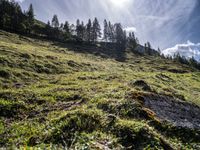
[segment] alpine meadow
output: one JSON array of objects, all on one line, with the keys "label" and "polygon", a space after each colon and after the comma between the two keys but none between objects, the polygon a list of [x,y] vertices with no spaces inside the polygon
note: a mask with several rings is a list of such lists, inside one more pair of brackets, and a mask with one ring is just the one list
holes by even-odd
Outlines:
[{"label": "alpine meadow", "polygon": [[[150,0],[146,1],[132,0],[79,0],[30,0],[19,1],[9,0],[0,0],[0,149],[20,149],[27,150],[43,149],[96,150],[194,150],[200,149],[200,61],[198,57],[200,53],[200,47],[198,43],[179,44],[182,34],[174,38],[169,38],[172,28],[179,28],[178,19],[171,14],[167,17],[171,17],[167,23],[162,24],[164,32],[158,35],[156,30],[162,30],[158,27],[164,19],[169,19],[164,15],[172,12],[173,4],[179,14],[186,2],[182,2],[171,0]],[[160,15],[144,18],[135,12],[128,11],[132,6],[135,11],[140,10],[145,11],[145,15],[151,14],[153,7],[159,6],[163,11],[157,11]],[[185,0],[190,2],[194,1],[194,10],[189,13],[189,9],[193,4],[187,6],[187,16],[196,18],[196,24],[200,14],[196,8],[200,8],[200,4],[195,0]],[[166,44],[155,48],[159,40],[166,36]],[[191,32],[192,38],[186,35],[189,40],[200,39],[200,36],[192,36],[195,32]],[[148,28],[143,28],[137,21],[139,17]],[[184,25],[193,26],[194,21],[187,21]],[[170,43],[176,42],[177,46],[173,47]],[[166,29],[163,24],[172,25]],[[165,8],[169,12],[164,12]],[[79,20],[75,17],[79,15]],[[56,8],[48,10],[48,8]],[[190,14],[198,14],[196,16]]]}]

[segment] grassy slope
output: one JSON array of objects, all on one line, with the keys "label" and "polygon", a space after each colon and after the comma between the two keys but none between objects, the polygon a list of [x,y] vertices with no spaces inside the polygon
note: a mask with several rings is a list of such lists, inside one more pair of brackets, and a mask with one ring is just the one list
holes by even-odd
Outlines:
[{"label": "grassy slope", "polygon": [[[88,147],[92,149],[102,149],[106,147],[122,149],[122,147],[130,147],[134,142],[134,147],[138,149],[154,147],[160,149],[169,146],[176,148],[189,146],[190,148],[198,143],[193,134],[189,130],[191,142],[187,143],[183,136],[187,139],[187,136],[179,134],[180,130],[162,124],[153,117],[149,116],[138,101],[130,98],[135,95],[145,93],[141,88],[133,86],[131,83],[137,80],[143,80],[150,85],[152,90],[156,93],[170,95],[180,98],[195,104],[200,105],[200,73],[185,66],[157,57],[139,56],[127,51],[128,59],[124,62],[119,62],[111,58],[107,59],[99,56],[87,53],[77,53],[73,45],[67,46],[62,44],[28,38],[0,31],[0,118],[0,146],[9,146],[14,145],[19,147],[24,145],[41,147],[54,145],[59,146],[64,145],[72,148],[79,147]],[[187,71],[187,73],[172,73],[175,71]],[[82,46],[84,50],[89,46]]]}]

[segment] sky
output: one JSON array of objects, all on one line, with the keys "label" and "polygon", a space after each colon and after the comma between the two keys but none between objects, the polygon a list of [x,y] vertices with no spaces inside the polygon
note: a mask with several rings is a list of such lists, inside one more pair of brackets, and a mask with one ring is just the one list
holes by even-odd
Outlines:
[{"label": "sky", "polygon": [[161,50],[166,50],[177,49],[178,45],[184,44],[189,46],[189,43],[193,43],[193,44],[198,46],[200,42],[200,0],[17,0],[25,11],[32,2],[36,14],[36,18],[45,22],[52,19],[53,14],[57,14],[60,22],[65,22],[66,20],[74,24],[77,18],[86,22],[90,18],[97,17],[101,23],[105,19],[109,20],[114,23],[120,22],[127,31],[135,31],[136,36],[139,38],[141,44],[144,44],[144,42],[149,41],[156,50],[159,46]]}]

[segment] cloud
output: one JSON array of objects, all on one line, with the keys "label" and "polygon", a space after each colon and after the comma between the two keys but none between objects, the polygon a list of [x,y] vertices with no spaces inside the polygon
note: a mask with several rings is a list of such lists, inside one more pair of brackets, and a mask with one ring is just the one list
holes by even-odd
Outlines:
[{"label": "cloud", "polygon": [[[102,23],[105,18],[113,23],[121,22],[124,27],[135,27],[137,30],[136,35],[140,40],[141,43],[145,43],[147,41],[151,42],[151,45],[155,48],[159,47],[164,49],[172,46],[178,43],[181,43],[189,39],[196,42],[200,37],[198,28],[199,24],[198,21],[195,21],[198,17],[200,13],[198,8],[196,15],[193,15],[193,11],[197,6],[197,2],[200,0],[25,0],[20,4],[26,11],[30,3],[33,3],[37,19],[42,20],[45,22],[52,19],[53,14],[57,14],[60,22],[65,22],[66,20],[71,23],[75,23],[78,18],[82,21],[87,22],[89,18],[97,17],[101,23]],[[192,25],[196,23],[196,26]],[[195,36],[195,38],[191,38]]]},{"label": "cloud", "polygon": [[24,0],[14,0],[17,2],[22,2],[26,0]]},{"label": "cloud", "polygon": [[178,53],[182,56],[186,56],[184,57],[189,58],[193,57],[198,61],[200,61],[200,43],[198,43],[196,44],[189,41],[186,43],[182,44],[178,44],[171,48],[168,48],[162,51],[163,54],[167,56],[169,55],[172,56],[175,54],[179,54]]},{"label": "cloud", "polygon": [[134,32],[136,33],[137,31],[136,27],[127,27],[123,29],[126,30],[127,33]]}]

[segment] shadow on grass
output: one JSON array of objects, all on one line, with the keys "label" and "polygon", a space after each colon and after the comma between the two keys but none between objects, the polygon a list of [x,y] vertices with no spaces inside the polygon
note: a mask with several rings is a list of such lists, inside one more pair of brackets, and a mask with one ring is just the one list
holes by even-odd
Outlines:
[{"label": "shadow on grass", "polygon": [[103,58],[108,58],[115,59],[117,61],[124,62],[126,59],[125,48],[122,47],[114,43],[103,43],[105,42],[97,43],[93,44],[85,42],[71,42],[65,43],[55,42],[54,41],[53,46],[58,46],[63,48],[67,48],[68,50],[85,54],[92,54],[96,56],[99,56]]}]

